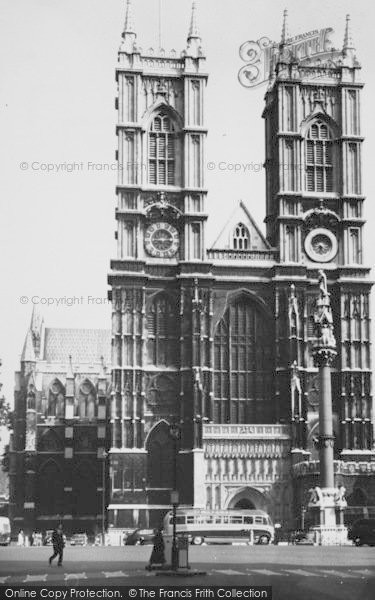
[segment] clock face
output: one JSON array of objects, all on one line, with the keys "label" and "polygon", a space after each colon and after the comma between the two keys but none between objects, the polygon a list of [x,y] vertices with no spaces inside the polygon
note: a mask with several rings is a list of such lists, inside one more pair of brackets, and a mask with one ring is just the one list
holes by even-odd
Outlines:
[{"label": "clock face", "polygon": [[145,234],[145,247],[147,251],[151,256],[165,258],[173,257],[176,253],[179,247],[179,235],[177,229],[168,223],[164,222],[158,222],[148,227]]},{"label": "clock face", "polygon": [[318,228],[313,230],[306,236],[305,243],[305,250],[310,259],[316,262],[328,262],[334,259],[338,250],[338,245],[336,237],[330,230],[323,228]]}]

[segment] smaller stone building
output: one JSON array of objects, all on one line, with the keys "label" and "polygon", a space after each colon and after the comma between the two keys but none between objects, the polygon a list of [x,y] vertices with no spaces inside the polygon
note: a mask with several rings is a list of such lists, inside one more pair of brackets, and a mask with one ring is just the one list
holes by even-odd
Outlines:
[{"label": "smaller stone building", "polygon": [[13,532],[22,529],[27,533],[35,530],[43,532],[54,527],[57,520],[61,520],[67,533],[83,531],[93,534],[102,528],[102,513],[104,497],[103,482],[107,476],[105,456],[107,433],[107,401],[110,377],[110,331],[98,330],[45,328],[43,322],[34,310],[22,353],[20,369],[16,374],[14,433],[11,440],[10,463],[10,514]]}]

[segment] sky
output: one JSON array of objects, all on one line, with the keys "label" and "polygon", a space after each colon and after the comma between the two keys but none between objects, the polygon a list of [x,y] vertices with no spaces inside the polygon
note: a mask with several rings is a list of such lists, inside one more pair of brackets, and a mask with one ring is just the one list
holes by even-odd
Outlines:
[{"label": "sky", "polygon": [[[12,401],[14,373],[17,369],[31,313],[33,296],[40,304],[45,297],[55,299],[50,306],[39,304],[47,327],[110,328],[110,307],[106,300],[109,259],[116,256],[114,235],[116,122],[115,100],[116,88],[114,75],[125,12],[125,0],[1,0],[0,17],[0,162],[1,207],[0,252],[1,293],[0,298],[0,354],[5,395]],[[283,10],[288,8],[290,35],[327,27],[334,27],[333,45],[341,48],[346,14],[350,12],[354,39],[366,86],[362,94],[362,129],[366,137],[363,155],[363,181],[366,196],[365,215],[368,221],[365,243],[365,263],[372,266],[375,256],[375,244],[371,244],[371,233],[375,220],[373,166],[375,151],[375,124],[372,100],[375,96],[373,62],[374,3],[370,0],[317,0],[308,3],[294,0],[199,0],[198,17],[209,77],[206,99],[206,124],[209,130],[206,148],[206,163],[255,164],[254,168],[246,171],[207,169],[205,182],[208,189],[208,244],[213,241],[240,199],[244,200],[262,230],[265,210],[264,151],[264,125],[261,117],[265,87],[246,89],[240,85],[236,74],[244,64],[238,55],[241,43],[265,36],[279,42]],[[190,18],[191,0],[161,0],[162,47],[179,51],[184,49]],[[132,0],[138,44],[145,49],[158,47],[159,0]],[[62,165],[47,171],[42,165]],[[69,167],[73,162],[84,168]],[[65,300],[74,297],[81,302]]]}]

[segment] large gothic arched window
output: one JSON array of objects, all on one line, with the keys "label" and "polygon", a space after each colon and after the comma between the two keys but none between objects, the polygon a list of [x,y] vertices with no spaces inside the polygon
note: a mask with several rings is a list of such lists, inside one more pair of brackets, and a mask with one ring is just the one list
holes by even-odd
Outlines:
[{"label": "large gothic arched window", "polygon": [[48,392],[47,409],[47,416],[60,417],[64,417],[65,409],[65,396],[64,387],[58,379],[55,379],[52,383],[50,387]]},{"label": "large gothic arched window", "polygon": [[269,423],[274,421],[272,406],[273,373],[272,364],[272,342],[270,325],[262,310],[253,302],[246,298],[242,298],[227,309],[216,330],[214,341],[214,413],[213,417],[215,422],[248,423]]},{"label": "large gothic arched window", "polygon": [[305,163],[306,173],[306,190],[312,192],[330,192],[334,191],[333,156],[333,143],[331,131],[325,122],[318,120],[312,124],[307,133]]},{"label": "large gothic arched window", "polygon": [[96,393],[95,389],[93,385],[89,380],[85,380],[81,385],[79,389],[78,408],[78,416],[82,418],[94,418],[96,414]]},{"label": "large gothic arched window", "polygon": [[175,365],[177,361],[177,355],[178,323],[176,310],[171,300],[166,295],[158,295],[149,306],[147,312],[147,322],[148,338],[147,342],[148,358],[149,364],[161,366]]},{"label": "large gothic arched window", "polygon": [[176,158],[175,154],[176,146],[176,136],[175,127],[171,119],[165,114],[159,113],[152,122],[149,133],[148,148],[148,183],[158,185],[176,185]]}]

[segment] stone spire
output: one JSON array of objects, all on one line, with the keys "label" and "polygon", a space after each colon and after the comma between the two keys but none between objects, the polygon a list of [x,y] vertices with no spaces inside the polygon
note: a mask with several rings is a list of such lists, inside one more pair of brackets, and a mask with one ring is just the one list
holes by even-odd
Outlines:
[{"label": "stone spire", "polygon": [[202,56],[201,45],[201,39],[199,30],[197,22],[197,2],[194,0],[192,3],[191,16],[190,25],[187,38],[187,55],[195,57]]},{"label": "stone spire", "polygon": [[131,0],[127,0],[126,11],[125,19],[124,28],[123,34],[135,34],[135,32],[133,14],[132,4]]},{"label": "stone spire", "polygon": [[129,53],[133,53],[136,38],[136,34],[134,25],[132,4],[131,0],[127,0],[126,7],[126,11],[124,27],[122,35],[123,41],[120,49],[125,52]]},{"label": "stone spire", "polygon": [[35,304],[33,307],[30,327],[31,331],[35,333],[39,333],[40,332],[40,328],[43,321],[43,319],[40,314]]},{"label": "stone spire", "polygon": [[41,353],[43,327],[44,321],[36,305],[34,305],[33,308],[30,326],[30,331],[31,331],[34,348],[36,358],[39,358]]},{"label": "stone spire", "polygon": [[191,39],[201,39],[197,23],[197,5],[196,1],[193,1],[192,5],[191,14],[191,19],[190,26],[187,39],[188,43]]},{"label": "stone spire", "polygon": [[348,53],[348,51],[354,51],[355,49],[352,37],[352,35],[350,23],[350,16],[348,13],[346,16],[346,23],[344,37],[343,48],[343,52],[346,56]]},{"label": "stone spire", "polygon": [[284,45],[289,37],[290,37],[288,25],[288,11],[285,9],[283,12],[283,19],[281,37],[281,45]]},{"label": "stone spire", "polygon": [[66,377],[70,379],[74,379],[74,374],[72,361],[72,357],[73,356],[69,355],[68,360],[68,364],[67,373]]},{"label": "stone spire", "polygon": [[36,358],[34,346],[32,332],[30,327],[29,329],[26,336],[24,345],[21,357],[21,362],[36,362]]}]

